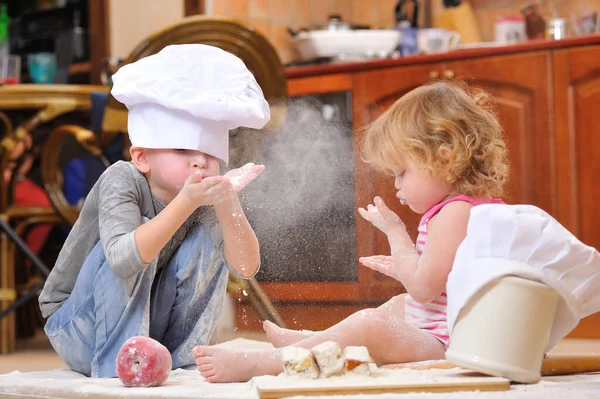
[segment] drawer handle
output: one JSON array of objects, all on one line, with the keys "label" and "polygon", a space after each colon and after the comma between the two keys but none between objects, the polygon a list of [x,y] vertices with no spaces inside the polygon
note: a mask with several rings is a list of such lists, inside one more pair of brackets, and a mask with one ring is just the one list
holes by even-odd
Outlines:
[{"label": "drawer handle", "polygon": [[434,70],[429,73],[429,76],[431,80],[435,80],[439,78],[439,72]]},{"label": "drawer handle", "polygon": [[445,70],[443,74],[446,79],[453,79],[455,76],[455,72],[453,70],[449,69],[447,70]]}]

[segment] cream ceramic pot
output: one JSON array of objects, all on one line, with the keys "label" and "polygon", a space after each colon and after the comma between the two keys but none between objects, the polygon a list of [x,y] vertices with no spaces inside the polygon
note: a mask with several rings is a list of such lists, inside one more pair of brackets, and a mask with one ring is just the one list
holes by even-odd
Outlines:
[{"label": "cream ceramic pot", "polygon": [[344,60],[349,61],[362,60],[374,58],[385,58],[393,52],[401,38],[401,34],[397,30],[369,29],[369,25],[358,25],[342,21],[341,15],[331,14],[326,25],[301,28],[297,31],[288,29],[295,45],[302,59],[307,60],[324,57],[331,58],[340,61]]},{"label": "cream ceramic pot", "polygon": [[450,345],[446,353],[446,358],[457,366],[523,383],[535,383],[541,379],[540,371],[559,299],[558,293],[544,284],[513,276],[506,276],[493,281],[474,295],[460,312],[451,334]]},{"label": "cream ceramic pot", "polygon": [[296,47],[299,52],[302,59],[311,59],[319,57],[335,57],[339,59],[357,59],[384,58],[390,55],[396,48],[401,38],[401,32],[394,30],[368,30],[322,30],[298,33],[293,39]]}]

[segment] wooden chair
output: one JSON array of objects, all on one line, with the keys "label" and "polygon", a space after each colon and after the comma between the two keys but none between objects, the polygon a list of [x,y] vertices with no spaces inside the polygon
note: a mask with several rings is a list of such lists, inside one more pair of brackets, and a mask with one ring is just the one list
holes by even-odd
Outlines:
[{"label": "wooden chair", "polygon": [[[52,206],[46,206],[42,201],[37,205],[27,205],[17,204],[14,197],[18,183],[29,171],[38,152],[39,146],[34,142],[32,132],[42,125],[70,112],[89,110],[90,91],[109,89],[104,87],[69,85],[45,85],[25,84],[3,86],[0,99],[0,170],[3,174],[0,178],[0,354],[14,351],[16,338],[15,310],[37,314],[37,306],[28,300],[37,295],[45,277],[49,272],[47,268],[31,250],[23,240],[32,226],[39,224],[50,224],[63,223]],[[8,116],[7,111],[34,111],[32,115],[21,121],[17,117],[14,121]],[[17,262],[23,255],[28,258],[29,262]],[[25,329],[27,334],[33,333],[33,329]],[[16,252],[15,245],[20,249]]]},{"label": "wooden chair", "polygon": [[[131,52],[122,65],[133,62],[151,54],[155,54],[168,45],[198,43],[212,45],[223,49],[239,57],[253,73],[271,107],[271,122],[258,134],[270,134],[283,125],[286,113],[287,93],[286,80],[283,66],[275,50],[266,38],[252,28],[233,19],[220,17],[209,17],[200,15],[185,18],[176,24],[168,27],[146,38]],[[44,146],[41,158],[42,179],[53,204],[61,216],[72,225],[77,220],[78,210],[67,202],[62,190],[63,184],[62,172],[58,166],[58,160],[61,149],[68,138],[74,137],[92,154],[102,159],[106,167],[109,163],[103,155],[103,148],[117,136],[127,132],[127,108],[110,95],[105,108],[101,131],[98,135],[79,126],[69,125],[60,126],[53,131]],[[261,319],[268,319],[280,326],[284,327],[283,319],[255,279],[243,280],[230,275],[228,291],[236,296],[245,291],[249,301]],[[249,140],[246,140],[232,131],[230,162],[234,166],[242,166],[235,163],[249,151],[258,150],[258,142],[256,134],[248,134]],[[128,159],[128,139],[123,151],[124,159]]]}]

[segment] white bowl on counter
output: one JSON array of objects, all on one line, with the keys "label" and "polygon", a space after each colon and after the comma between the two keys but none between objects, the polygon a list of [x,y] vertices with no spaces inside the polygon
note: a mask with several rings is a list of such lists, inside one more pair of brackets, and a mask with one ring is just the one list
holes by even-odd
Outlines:
[{"label": "white bowl on counter", "polygon": [[389,56],[396,48],[401,39],[401,32],[394,30],[382,30],[361,29],[357,30],[328,30],[304,31],[297,34],[293,39],[296,47],[299,52],[302,59],[307,60],[322,57],[331,57],[341,59],[359,59],[382,58]]}]

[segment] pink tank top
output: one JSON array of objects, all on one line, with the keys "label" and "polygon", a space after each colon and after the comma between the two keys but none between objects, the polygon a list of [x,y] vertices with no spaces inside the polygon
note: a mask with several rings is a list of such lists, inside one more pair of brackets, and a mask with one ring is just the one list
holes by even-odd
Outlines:
[{"label": "pink tank top", "polygon": [[[405,302],[405,315],[406,321],[420,329],[428,331],[432,334],[447,348],[449,344],[449,333],[447,327],[446,313],[447,301],[446,293],[442,292],[436,299],[426,304],[422,304],[417,302],[407,295]],[[482,204],[493,203],[502,203],[502,199],[491,198],[484,201],[479,201],[467,196],[461,195],[444,201],[436,205],[423,215],[418,228],[418,235],[416,243],[416,249],[419,255],[422,254],[427,242],[427,233],[428,223],[432,217],[436,215],[446,204],[456,201],[465,201],[470,203],[475,206]]]}]

